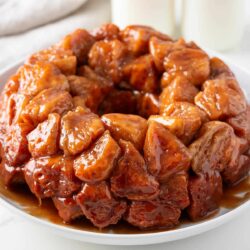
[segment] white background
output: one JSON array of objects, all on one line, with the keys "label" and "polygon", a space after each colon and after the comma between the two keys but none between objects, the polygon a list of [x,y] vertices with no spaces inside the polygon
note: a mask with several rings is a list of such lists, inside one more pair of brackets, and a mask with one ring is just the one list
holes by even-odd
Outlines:
[{"label": "white background", "polygon": [[[0,207],[0,250],[58,250],[81,249],[96,250],[100,249],[105,250],[129,250],[133,249],[140,250],[147,250],[152,249],[157,250],[161,249],[180,250],[191,250],[195,249],[200,250],[215,250],[219,249],[228,250],[250,250],[250,212],[247,211],[239,217],[227,224],[207,233],[184,240],[151,246],[117,247],[119,246],[101,246],[77,242],[61,238],[48,232],[45,230],[40,228],[36,225],[31,224],[20,218],[15,217],[2,207]],[[242,42],[238,48],[233,51],[222,53],[238,65],[250,70],[250,1],[248,1],[247,10],[248,22]],[[1,45],[4,45],[4,42],[9,40],[9,38],[5,39],[0,39]],[[18,48],[20,49],[20,44],[18,44]]]}]

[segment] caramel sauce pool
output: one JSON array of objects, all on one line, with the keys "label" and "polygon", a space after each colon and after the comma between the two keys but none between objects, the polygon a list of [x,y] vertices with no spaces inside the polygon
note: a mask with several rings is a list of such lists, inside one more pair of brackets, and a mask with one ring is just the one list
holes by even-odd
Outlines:
[{"label": "caramel sauce pool", "polygon": [[243,203],[250,199],[250,176],[248,176],[248,177],[237,185],[234,185],[236,186],[224,190],[223,199],[222,197],[221,203],[221,207],[227,208],[229,209],[233,209],[239,206]]},{"label": "caramel sauce pool", "polygon": [[[29,190],[26,186],[17,186],[7,189],[0,180],[0,197],[3,197],[16,204],[24,211],[31,215],[39,218],[44,219],[56,224],[66,226],[70,228],[94,232],[109,233],[124,234],[153,233],[151,232],[167,231],[165,230],[157,230],[143,231],[136,228],[132,226],[125,222],[120,222],[116,225],[107,227],[107,228],[100,230],[94,227],[90,222],[83,218],[79,219],[74,222],[70,224],[66,224],[60,219],[54,206],[52,201],[48,199],[43,201],[40,207],[38,201],[36,198]],[[245,202],[250,199],[250,176],[237,185],[233,187],[225,189],[223,197],[221,203],[221,208],[232,209],[237,207]],[[181,219],[181,224],[186,224],[191,222],[186,218]],[[214,212],[204,220],[210,219],[219,212]]]}]

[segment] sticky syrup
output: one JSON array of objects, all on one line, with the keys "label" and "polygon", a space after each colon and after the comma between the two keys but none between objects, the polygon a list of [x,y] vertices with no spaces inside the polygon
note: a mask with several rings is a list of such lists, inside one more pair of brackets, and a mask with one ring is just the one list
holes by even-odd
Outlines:
[{"label": "sticky syrup", "polygon": [[[56,224],[61,225],[80,230],[105,233],[126,234],[150,233],[154,232],[164,231],[166,230],[158,230],[142,231],[125,222],[120,222],[116,225],[100,230],[94,227],[90,222],[83,218],[77,220],[70,224],[66,224],[60,219],[54,206],[50,199],[45,199],[40,206],[36,198],[29,190],[26,186],[15,186],[7,189],[0,180],[0,196],[1,196],[15,204],[21,209],[31,215],[39,218],[44,219]],[[221,207],[229,209],[233,209],[237,207],[245,202],[250,199],[250,176],[236,186],[225,189],[224,192],[223,198],[221,202]],[[181,224],[189,224],[191,223],[186,217],[181,220]],[[210,219],[218,214],[218,211],[213,213],[208,217],[204,220]]]}]

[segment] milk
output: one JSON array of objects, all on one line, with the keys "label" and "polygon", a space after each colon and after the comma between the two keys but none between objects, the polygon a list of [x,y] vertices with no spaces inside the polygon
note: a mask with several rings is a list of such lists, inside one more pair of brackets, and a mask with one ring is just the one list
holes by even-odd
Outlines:
[{"label": "milk", "polygon": [[244,31],[245,17],[245,0],[183,0],[182,27],[182,33],[184,37],[188,40],[193,40],[201,46],[217,50],[226,50],[234,48],[238,45],[242,37]]},{"label": "milk", "polygon": [[123,28],[128,25],[132,24],[136,24],[147,25],[152,27],[156,29],[169,35],[173,35],[175,27],[174,0],[112,0],[112,22]]}]

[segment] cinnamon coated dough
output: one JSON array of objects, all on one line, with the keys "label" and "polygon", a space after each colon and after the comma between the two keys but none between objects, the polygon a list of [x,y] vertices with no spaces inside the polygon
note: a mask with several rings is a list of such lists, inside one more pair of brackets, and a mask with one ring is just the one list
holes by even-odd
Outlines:
[{"label": "cinnamon coated dough", "polygon": [[179,224],[182,214],[188,214],[191,220],[202,219],[219,208],[225,186],[235,185],[250,174],[250,110],[245,97],[233,73],[225,63],[218,58],[211,58],[193,42],[187,42],[182,39],[174,40],[150,27],[133,25],[121,30],[114,24],[107,24],[94,31],[79,29],[63,38],[61,42],[30,56],[4,86],[0,99],[0,136],[1,156],[0,177],[8,187],[17,183],[28,186],[33,194],[42,202],[44,198],[52,199],[60,217],[69,223],[80,217],[84,217],[92,222],[94,226],[100,228],[119,223],[122,219],[140,229],[163,228],[171,228]]}]

